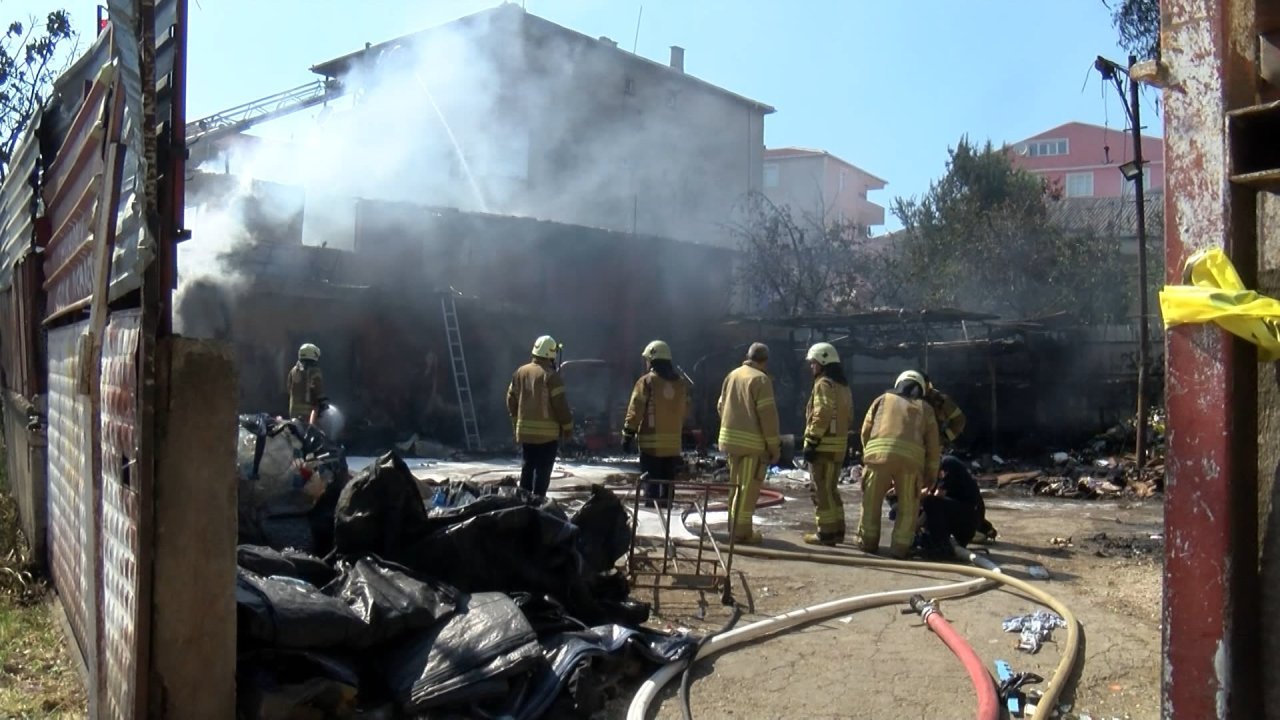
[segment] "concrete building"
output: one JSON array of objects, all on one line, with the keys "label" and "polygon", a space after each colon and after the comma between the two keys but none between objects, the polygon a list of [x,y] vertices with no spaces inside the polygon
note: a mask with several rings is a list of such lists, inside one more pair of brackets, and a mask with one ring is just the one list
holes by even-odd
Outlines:
[{"label": "concrete building", "polygon": [[526,12],[519,5],[508,3],[458,20],[383,43],[314,66],[312,71],[343,83],[356,102],[378,102],[389,86],[395,99],[406,99],[386,114],[408,114],[414,117],[379,118],[377,125],[390,125],[386,134],[412,129],[407,147],[375,148],[370,152],[401,155],[410,172],[391,184],[413,189],[393,199],[500,214],[522,215],[560,222],[717,245],[729,243],[726,227],[745,194],[760,189],[763,143],[763,119],[775,109],[697,78],[684,71],[684,48],[672,47],[668,65],[626,51],[607,38],[592,38]]},{"label": "concrete building", "polygon": [[884,225],[885,208],[868,199],[868,192],[884,189],[887,182],[852,164],[825,151],[791,147],[766,149],[762,180],[765,195],[776,204],[790,206],[794,212],[810,218],[822,217],[826,223],[851,221],[857,223],[869,235],[869,228]]},{"label": "concrete building", "polygon": [[[1122,177],[1119,166],[1133,159],[1133,145],[1131,137],[1124,127],[1111,128],[1080,122],[1069,122],[1007,146],[1015,166],[1045,178],[1056,186],[1065,197],[1125,197],[1133,195],[1133,184]],[[1161,190],[1164,186],[1164,142],[1160,137],[1143,136],[1145,187],[1149,190]]]}]

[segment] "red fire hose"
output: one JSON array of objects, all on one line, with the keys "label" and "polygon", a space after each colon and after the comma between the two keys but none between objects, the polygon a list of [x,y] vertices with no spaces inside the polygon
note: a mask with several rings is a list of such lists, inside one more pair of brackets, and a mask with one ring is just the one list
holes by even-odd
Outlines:
[{"label": "red fire hose", "polygon": [[948,623],[934,604],[926,601],[921,595],[915,595],[910,598],[911,612],[918,612],[929,627],[957,657],[964,666],[975,689],[977,696],[977,720],[1000,720],[999,707],[994,682],[980,659],[966,640]]}]

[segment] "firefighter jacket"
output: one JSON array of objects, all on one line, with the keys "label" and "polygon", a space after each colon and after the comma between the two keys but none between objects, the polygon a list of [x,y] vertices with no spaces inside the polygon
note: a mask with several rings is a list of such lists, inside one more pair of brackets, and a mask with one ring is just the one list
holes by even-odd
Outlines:
[{"label": "firefighter jacket", "polygon": [[893,393],[885,393],[875,400],[865,416],[861,431],[864,463],[870,464],[888,461],[889,456],[896,456],[920,466],[925,484],[933,484],[939,471],[940,453],[937,422],[932,409],[924,400],[907,398]]},{"label": "firefighter jacket", "polygon": [[688,389],[683,379],[666,379],[651,371],[638,379],[634,386],[624,421],[623,431],[627,436],[636,436],[638,447],[642,453],[658,457],[674,457],[680,455],[683,423],[686,411]]},{"label": "firefighter jacket", "polygon": [[287,382],[289,405],[289,415],[293,418],[307,418],[313,410],[319,407],[324,401],[323,379],[321,371],[318,365],[299,361],[290,370],[287,376]]},{"label": "firefighter jacket", "polygon": [[524,444],[542,444],[552,442],[572,433],[572,418],[565,393],[565,385],[548,360],[536,358],[529,363],[517,369],[513,376],[507,392],[507,407],[513,422],[516,442]]},{"label": "firefighter jacket", "polygon": [[764,456],[771,461],[776,461],[780,454],[779,422],[771,378],[754,362],[747,361],[725,377],[717,407],[721,421],[718,442],[720,450],[729,454]]},{"label": "firefighter jacket", "polygon": [[815,380],[805,413],[806,423],[804,441],[806,447],[813,446],[818,452],[834,454],[843,459],[847,449],[848,437],[852,422],[853,405],[851,391],[847,385],[842,385],[827,377],[820,377]]},{"label": "firefighter jacket", "polygon": [[934,411],[939,427],[940,438],[949,443],[953,443],[963,430],[966,422],[965,416],[953,400],[945,394],[935,389],[930,389],[925,398]]}]

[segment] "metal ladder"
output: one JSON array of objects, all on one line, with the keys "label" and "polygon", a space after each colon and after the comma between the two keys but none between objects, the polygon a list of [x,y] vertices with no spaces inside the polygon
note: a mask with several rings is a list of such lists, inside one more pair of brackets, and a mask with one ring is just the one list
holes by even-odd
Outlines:
[{"label": "metal ladder", "polygon": [[460,331],[454,295],[451,291],[440,299],[450,353],[452,368],[467,450],[479,450],[481,443]]}]

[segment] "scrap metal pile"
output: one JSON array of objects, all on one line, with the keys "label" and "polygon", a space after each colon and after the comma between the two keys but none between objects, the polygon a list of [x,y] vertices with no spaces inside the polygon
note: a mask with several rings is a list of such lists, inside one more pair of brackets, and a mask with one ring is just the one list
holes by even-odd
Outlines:
[{"label": "scrap metal pile", "polygon": [[[242,463],[241,484],[251,491],[242,515],[260,520],[250,531],[268,527],[266,544],[241,544],[238,555],[238,700],[241,717],[257,719],[307,717],[584,717],[602,707],[621,681],[647,673],[658,664],[682,661],[695,650],[697,638],[642,629],[650,607],[630,599],[628,581],[614,566],[628,549],[630,534],[626,510],[613,494],[599,486],[571,517],[557,504],[508,486],[456,485],[439,494],[429,508],[404,460],[392,451],[348,481],[340,450],[325,442],[303,443],[284,422],[245,432],[242,448],[252,459],[249,438],[278,438],[259,451],[259,462]],[[332,509],[305,506],[300,497],[336,497]],[[295,449],[292,463],[282,461],[284,443]],[[288,514],[278,511],[290,497],[296,504]],[[344,472],[315,471],[326,462]],[[332,519],[327,532],[320,518]],[[304,454],[303,445],[321,454]]]}]

